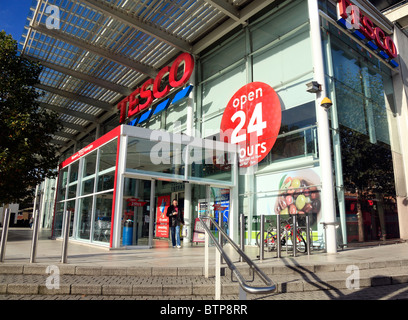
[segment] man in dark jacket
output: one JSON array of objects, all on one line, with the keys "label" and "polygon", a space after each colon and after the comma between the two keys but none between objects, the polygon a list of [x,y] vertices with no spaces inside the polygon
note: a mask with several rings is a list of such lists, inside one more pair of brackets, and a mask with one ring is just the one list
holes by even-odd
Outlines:
[{"label": "man in dark jacket", "polygon": [[184,224],[184,220],[183,215],[181,208],[178,204],[178,200],[174,199],[173,204],[168,207],[166,215],[169,217],[169,225],[171,233],[171,236],[173,248],[177,245],[177,248],[181,248],[180,235],[180,223]]}]

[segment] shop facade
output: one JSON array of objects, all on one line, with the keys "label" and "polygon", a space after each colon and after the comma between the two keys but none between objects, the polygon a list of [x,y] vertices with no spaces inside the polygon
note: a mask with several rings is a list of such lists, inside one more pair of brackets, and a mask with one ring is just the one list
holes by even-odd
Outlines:
[{"label": "shop facade", "polygon": [[[234,240],[238,240],[239,214],[246,216],[245,244],[254,245],[262,217],[274,221],[277,215],[297,214],[301,224],[306,213],[311,217],[314,244],[323,246],[330,242],[335,244],[405,237],[407,208],[405,204],[406,188],[400,130],[400,110],[408,106],[396,103],[394,86],[399,70],[397,48],[394,43],[392,25],[363,1],[356,5],[348,1],[309,1],[284,1],[252,17],[246,26],[216,42],[198,57],[183,53],[167,66],[161,69],[155,79],[150,79],[118,103],[118,115],[106,121],[106,128],[115,127],[99,138],[66,156],[60,167],[53,231],[55,237],[60,237],[66,211],[71,210],[71,238],[110,247],[152,247],[152,239],[169,237],[163,210],[171,200],[178,199],[183,207],[186,223],[184,242],[195,241],[195,220],[201,214],[211,214],[219,218]],[[339,20],[349,18],[340,11],[342,5],[354,5],[364,13],[359,16],[376,32],[383,49],[371,45],[377,41],[360,38]],[[337,222],[340,228],[333,228],[325,235],[322,222]],[[333,102],[330,109],[323,108],[320,101],[326,96]],[[309,90],[310,84],[317,87]]]}]

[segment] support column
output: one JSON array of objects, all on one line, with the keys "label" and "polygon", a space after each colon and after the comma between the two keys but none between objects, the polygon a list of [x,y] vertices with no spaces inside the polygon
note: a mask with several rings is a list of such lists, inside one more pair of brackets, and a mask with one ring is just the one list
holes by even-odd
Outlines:
[{"label": "support column", "polygon": [[[191,189],[192,187],[190,183],[185,183],[184,206],[184,218],[185,226],[188,230],[187,237],[183,237],[183,242],[184,244],[192,242],[192,206],[192,191]],[[195,110],[196,72],[195,73],[196,68],[194,68],[193,72],[190,78],[190,85],[192,85],[194,89],[191,92],[188,98],[187,110],[186,131],[186,135],[190,136],[195,137],[194,128],[194,110]],[[192,161],[188,160],[187,166],[188,174],[191,175],[191,162]],[[196,66],[196,61],[194,61],[194,62]]]},{"label": "support column", "polygon": [[323,218],[325,223],[331,223],[327,226],[326,235],[327,235],[326,242],[327,253],[337,253],[336,234],[336,230],[333,224],[336,220],[335,214],[333,182],[333,175],[331,154],[330,133],[328,114],[329,111],[320,106],[321,101],[326,95],[324,68],[324,59],[323,55],[318,4],[318,0],[308,0],[308,7],[310,23],[310,31],[315,81],[321,84],[322,90],[316,94],[316,98],[315,102],[318,127],[317,125],[318,136],[319,156],[321,172],[321,178],[322,188],[321,193]]}]

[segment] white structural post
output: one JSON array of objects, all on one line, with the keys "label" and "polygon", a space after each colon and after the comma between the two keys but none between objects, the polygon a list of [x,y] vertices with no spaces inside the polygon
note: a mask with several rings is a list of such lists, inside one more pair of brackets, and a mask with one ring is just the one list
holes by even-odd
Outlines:
[{"label": "white structural post", "polygon": [[[192,220],[192,187],[190,183],[184,183],[185,192],[184,197],[184,226],[187,230],[187,235],[183,237],[183,243],[186,244],[190,243],[192,240],[192,234],[191,230]],[[190,83],[194,88],[191,92],[188,98],[187,108],[186,135],[194,137],[195,136],[194,129],[194,120],[195,98],[195,93],[196,73],[194,68],[193,72],[190,78]],[[191,174],[191,164],[189,160],[186,166],[189,171],[187,174]],[[197,61],[194,61],[195,66]]]},{"label": "white structural post", "polygon": [[321,107],[321,101],[326,95],[324,68],[324,59],[323,55],[318,4],[318,0],[308,0],[308,7],[310,23],[310,28],[311,44],[313,57],[314,75],[315,79],[321,86],[321,91],[316,93],[316,112],[318,125],[317,129],[318,135],[319,157],[320,163],[322,188],[321,192],[322,204],[321,210],[322,210],[324,222],[328,223],[326,233],[326,243],[327,253],[337,253],[336,235],[336,231],[334,223],[336,221],[334,201],[334,184],[333,177],[331,153],[330,132],[328,114],[328,109]]}]

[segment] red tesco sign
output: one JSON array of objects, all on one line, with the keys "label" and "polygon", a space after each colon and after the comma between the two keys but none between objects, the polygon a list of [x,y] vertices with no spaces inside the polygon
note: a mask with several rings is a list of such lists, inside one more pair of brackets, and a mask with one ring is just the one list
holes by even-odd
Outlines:
[{"label": "red tesco sign", "polygon": [[361,10],[350,1],[348,0],[338,0],[338,15],[342,18],[346,20],[366,37],[368,41],[372,40],[376,43],[379,49],[383,51],[391,58],[395,58],[397,55],[397,50],[395,44],[391,38],[385,34],[385,32],[380,28],[375,26],[373,22],[369,18],[363,14]]},{"label": "red tesco sign", "polygon": [[[120,123],[122,123],[126,120],[126,116],[131,117],[143,110],[149,108],[154,100],[155,99],[159,99],[165,97],[170,92],[171,88],[177,88],[182,86],[187,83],[191,76],[194,68],[194,59],[189,53],[181,53],[170,66],[166,66],[159,71],[155,79],[149,79],[142,84],[142,86],[133,91],[130,95],[121,101],[117,106],[120,111]],[[163,79],[167,74],[169,78],[169,83],[160,92],[160,88]],[[181,66],[184,61],[184,72],[180,79],[177,79],[178,68]],[[144,99],[144,103],[140,103],[140,99]]]}]

